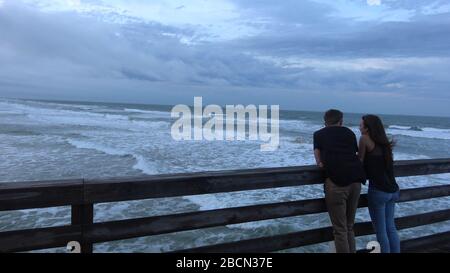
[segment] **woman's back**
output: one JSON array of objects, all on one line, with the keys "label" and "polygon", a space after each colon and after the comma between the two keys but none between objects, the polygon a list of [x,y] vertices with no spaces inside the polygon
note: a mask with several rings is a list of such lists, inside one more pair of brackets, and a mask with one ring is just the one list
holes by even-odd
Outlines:
[{"label": "woman's back", "polygon": [[394,175],[393,170],[393,163],[386,164],[385,154],[382,146],[375,144],[373,149],[367,153],[364,159],[364,164],[366,172],[367,177],[369,181],[369,187],[373,187],[379,190],[390,193],[396,192],[399,188]]}]

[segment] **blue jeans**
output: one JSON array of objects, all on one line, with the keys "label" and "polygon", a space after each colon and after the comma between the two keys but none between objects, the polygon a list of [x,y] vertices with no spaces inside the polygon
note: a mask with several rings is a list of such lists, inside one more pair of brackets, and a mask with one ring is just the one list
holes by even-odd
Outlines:
[{"label": "blue jeans", "polygon": [[382,253],[400,253],[400,242],[394,219],[395,204],[399,197],[399,191],[392,193],[384,192],[371,187],[369,187],[368,196],[368,206],[370,215],[377,239],[380,244]]}]

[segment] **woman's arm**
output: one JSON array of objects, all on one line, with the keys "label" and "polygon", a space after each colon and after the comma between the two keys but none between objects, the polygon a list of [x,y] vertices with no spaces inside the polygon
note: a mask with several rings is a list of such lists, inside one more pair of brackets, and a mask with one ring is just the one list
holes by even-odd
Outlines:
[{"label": "woman's arm", "polygon": [[367,148],[367,140],[366,136],[362,135],[360,138],[359,142],[358,155],[361,161],[364,161],[365,156]]}]

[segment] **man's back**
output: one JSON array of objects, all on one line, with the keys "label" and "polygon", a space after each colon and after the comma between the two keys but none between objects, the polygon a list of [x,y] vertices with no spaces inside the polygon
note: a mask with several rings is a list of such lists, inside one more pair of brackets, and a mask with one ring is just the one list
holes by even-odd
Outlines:
[{"label": "man's back", "polygon": [[341,126],[328,126],[314,133],[314,149],[318,149],[328,177],[336,184],[340,186],[346,186],[355,182],[364,182],[365,178],[363,166],[358,157],[357,154],[358,149],[356,136],[349,128]]}]

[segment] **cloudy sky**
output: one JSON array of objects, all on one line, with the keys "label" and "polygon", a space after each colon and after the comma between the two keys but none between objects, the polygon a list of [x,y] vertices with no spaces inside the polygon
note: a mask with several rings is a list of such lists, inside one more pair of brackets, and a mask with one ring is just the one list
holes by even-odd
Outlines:
[{"label": "cloudy sky", "polygon": [[193,103],[193,96],[203,96],[205,103],[280,104],[281,109],[322,110],[335,106],[349,112],[391,113],[450,116],[450,1],[444,0],[240,0],[0,0],[0,97],[8,97],[168,104]]}]

